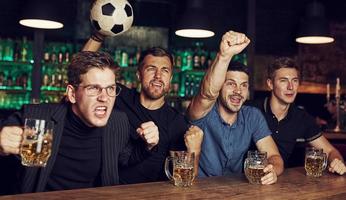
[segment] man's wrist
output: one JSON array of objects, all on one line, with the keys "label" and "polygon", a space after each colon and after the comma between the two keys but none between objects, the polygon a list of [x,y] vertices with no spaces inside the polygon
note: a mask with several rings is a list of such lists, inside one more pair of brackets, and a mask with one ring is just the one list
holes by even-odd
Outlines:
[{"label": "man's wrist", "polygon": [[219,62],[230,62],[232,58],[234,55],[223,55],[223,54],[219,52],[217,55]]},{"label": "man's wrist", "polygon": [[105,37],[105,36],[100,33],[96,31],[91,35],[91,39],[97,42],[103,43],[102,42],[104,41]]},{"label": "man's wrist", "polygon": [[195,155],[199,155],[201,151],[200,149],[188,149],[186,150],[190,153],[195,153]]}]

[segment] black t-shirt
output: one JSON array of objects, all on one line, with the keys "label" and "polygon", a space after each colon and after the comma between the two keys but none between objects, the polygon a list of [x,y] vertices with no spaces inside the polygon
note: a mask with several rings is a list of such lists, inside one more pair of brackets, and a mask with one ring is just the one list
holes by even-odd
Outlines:
[{"label": "black t-shirt", "polygon": [[321,132],[313,117],[304,110],[299,108],[293,104],[290,105],[288,112],[285,118],[279,121],[278,120],[271,110],[269,102],[270,98],[265,98],[264,100],[255,102],[256,103],[251,104],[257,107],[261,110],[265,117],[269,127],[272,132],[272,136],[278,147],[281,155],[286,165],[287,165],[289,158],[292,153],[297,142],[297,140],[304,142],[309,142],[314,140],[321,136]]},{"label": "black t-shirt", "polygon": [[185,150],[184,139],[184,135],[189,125],[185,117],[176,110],[165,103],[162,107],[156,110],[148,110],[140,104],[139,93],[134,89],[129,89],[119,84],[122,89],[116,100],[116,109],[123,111],[129,116],[131,139],[134,144],[143,144],[144,141],[137,135],[136,130],[143,122],[153,121],[158,126],[159,132],[159,142],[157,146],[157,150],[153,152],[150,156],[140,163],[136,165],[124,168],[120,168],[120,182],[124,184],[156,181],[161,180],[166,180],[164,173],[164,162],[169,150]]},{"label": "black t-shirt", "polygon": [[64,190],[69,189],[86,188],[99,186],[100,180],[101,156],[102,128],[91,128],[87,126],[69,109],[67,116],[65,119],[65,124],[57,156],[46,186],[46,191]]}]

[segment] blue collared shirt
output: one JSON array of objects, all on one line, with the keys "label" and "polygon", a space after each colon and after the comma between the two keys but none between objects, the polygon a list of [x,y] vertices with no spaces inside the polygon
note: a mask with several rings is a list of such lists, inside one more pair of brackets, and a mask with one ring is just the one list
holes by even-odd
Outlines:
[{"label": "blue collared shirt", "polygon": [[214,176],[219,176],[231,173],[241,173],[243,165],[243,158],[249,147],[252,140],[255,142],[265,137],[271,135],[271,132],[268,127],[264,117],[261,112],[261,111],[254,107],[247,106],[243,106],[238,113],[236,121],[231,125],[225,122],[221,117],[219,113],[217,104],[216,102],[211,111],[203,118],[193,121],[192,123],[200,127],[204,132],[201,155],[199,163],[199,177]]}]

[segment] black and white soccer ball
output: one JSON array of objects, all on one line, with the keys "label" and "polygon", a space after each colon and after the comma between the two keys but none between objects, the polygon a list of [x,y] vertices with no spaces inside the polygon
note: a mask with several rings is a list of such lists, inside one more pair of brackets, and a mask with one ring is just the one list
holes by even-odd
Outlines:
[{"label": "black and white soccer ball", "polygon": [[121,34],[125,32],[132,26],[133,20],[133,11],[132,7],[127,0],[96,0],[93,4],[91,8],[90,20],[95,29],[104,35],[111,36],[115,36]]}]

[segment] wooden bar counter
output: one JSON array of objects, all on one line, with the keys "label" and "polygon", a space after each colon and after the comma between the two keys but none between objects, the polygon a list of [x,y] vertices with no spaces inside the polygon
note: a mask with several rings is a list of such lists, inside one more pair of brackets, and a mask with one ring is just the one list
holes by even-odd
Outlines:
[{"label": "wooden bar counter", "polygon": [[216,200],[223,199],[255,199],[253,200],[264,199],[268,200],[275,199],[283,200],[286,199],[296,200],[317,199],[346,199],[346,176],[341,176],[325,172],[321,178],[311,178],[306,176],[303,167],[286,169],[284,173],[279,179],[277,183],[272,185],[253,185],[249,184],[243,175],[239,176],[201,178],[197,179],[192,187],[188,188],[179,188],[174,186],[168,182],[161,182],[118,186],[94,188],[87,189],[71,190],[41,193],[36,193],[7,196],[0,196],[0,200],[51,200],[62,199],[67,200],[71,199],[75,200],[82,199],[90,200],[133,199],[152,199],[156,200],[167,199],[177,199],[182,200],[189,199],[212,199]]}]

